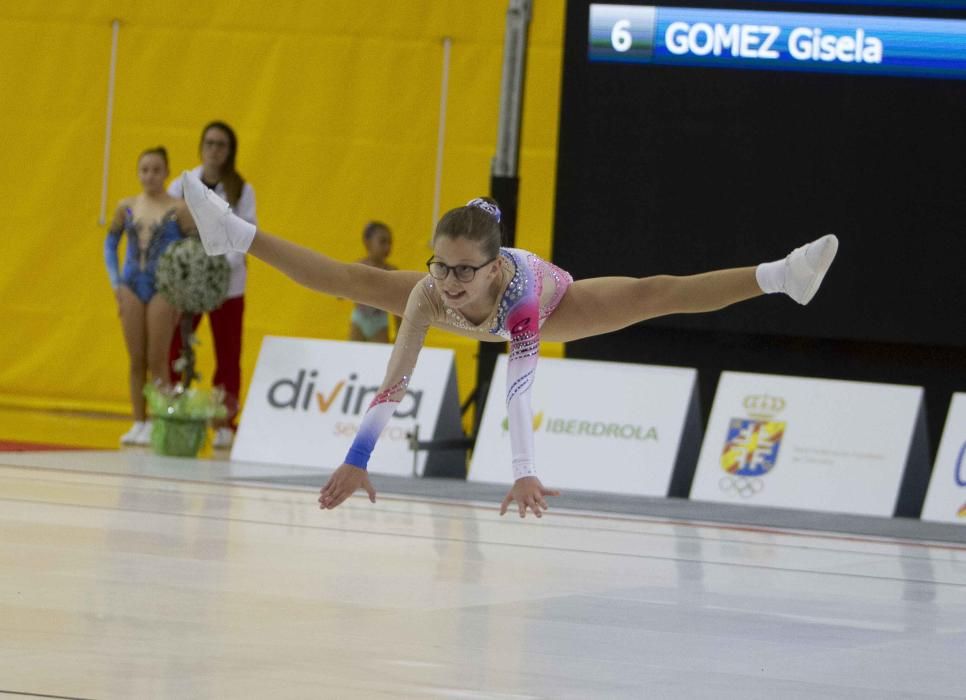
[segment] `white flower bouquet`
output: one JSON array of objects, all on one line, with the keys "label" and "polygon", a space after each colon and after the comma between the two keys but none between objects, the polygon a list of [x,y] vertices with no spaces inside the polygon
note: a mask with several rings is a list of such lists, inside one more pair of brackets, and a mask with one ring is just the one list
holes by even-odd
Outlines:
[{"label": "white flower bouquet", "polygon": [[210,420],[225,417],[224,392],[219,388],[204,390],[190,387],[196,378],[194,347],[197,343],[192,327],[193,315],[217,309],[226,296],[229,280],[229,266],[224,256],[208,257],[198,237],[190,236],[175,242],[166,249],[159,259],[156,271],[156,286],[159,293],[181,312],[180,329],[182,344],[181,354],[174,366],[183,379],[173,387],[166,388],[151,384],[146,385],[144,391],[151,414],[154,418],[151,441],[156,452],[167,455],[194,456],[202,448]]}]

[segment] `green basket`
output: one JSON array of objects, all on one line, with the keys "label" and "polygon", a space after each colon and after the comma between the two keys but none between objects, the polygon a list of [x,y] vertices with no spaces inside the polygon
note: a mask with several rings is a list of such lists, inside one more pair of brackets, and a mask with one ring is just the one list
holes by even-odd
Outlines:
[{"label": "green basket", "polygon": [[207,437],[208,420],[162,416],[153,416],[151,442],[155,452],[160,455],[170,456],[195,457],[204,445]]}]

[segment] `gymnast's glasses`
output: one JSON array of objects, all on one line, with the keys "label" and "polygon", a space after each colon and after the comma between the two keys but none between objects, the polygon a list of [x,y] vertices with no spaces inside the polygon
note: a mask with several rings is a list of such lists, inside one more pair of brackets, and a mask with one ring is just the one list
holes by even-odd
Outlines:
[{"label": "gymnast's glasses", "polygon": [[441,281],[445,280],[451,271],[455,275],[456,279],[461,282],[467,283],[473,280],[478,270],[482,269],[497,259],[498,255],[494,257],[479,266],[463,265],[450,266],[440,261],[435,260],[431,258],[427,261],[427,265],[430,275],[434,278]]}]

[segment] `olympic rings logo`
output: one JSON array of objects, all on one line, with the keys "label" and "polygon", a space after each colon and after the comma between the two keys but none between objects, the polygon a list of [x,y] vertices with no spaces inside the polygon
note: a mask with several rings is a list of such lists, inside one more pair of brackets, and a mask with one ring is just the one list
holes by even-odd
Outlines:
[{"label": "olympic rings logo", "polygon": [[957,486],[966,487],[966,464],[963,463],[966,462],[966,442],[964,442],[960,449],[956,462],[954,474]]},{"label": "olympic rings logo", "polygon": [[749,498],[760,492],[764,487],[764,483],[761,479],[755,478],[723,476],[719,482],[719,489],[726,493],[733,493],[743,498]]}]

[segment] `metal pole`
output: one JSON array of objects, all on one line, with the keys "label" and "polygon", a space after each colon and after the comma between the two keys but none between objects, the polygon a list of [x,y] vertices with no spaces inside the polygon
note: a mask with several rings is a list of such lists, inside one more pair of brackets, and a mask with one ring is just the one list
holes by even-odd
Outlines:
[{"label": "metal pole", "polygon": [[108,180],[112,132],[113,110],[117,56],[120,22],[115,18],[112,22],[112,38],[109,73],[106,115],[106,125],[102,181],[102,187],[99,222],[100,227],[106,225],[107,209]]},{"label": "metal pole", "polygon": [[493,160],[491,175],[498,177],[516,177],[518,173],[520,134],[528,32],[532,11],[532,0],[510,0],[506,25],[496,154]]},{"label": "metal pole", "polygon": [[[492,162],[490,188],[492,197],[499,202],[502,212],[503,246],[514,247],[518,201],[519,180],[518,169],[528,33],[532,10],[532,0],[510,0],[507,11],[496,153]],[[478,355],[476,398],[474,420],[474,437],[478,434],[498,355],[505,350],[505,344],[485,342],[480,344]]]},{"label": "metal pole", "polygon": [[446,116],[448,93],[450,58],[452,43],[452,37],[443,37],[443,56],[439,113],[439,122],[437,144],[437,149],[432,218],[430,229],[430,238],[438,220],[440,208],[441,185],[443,166],[443,159],[445,140]]}]

